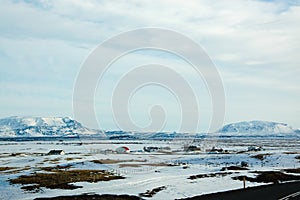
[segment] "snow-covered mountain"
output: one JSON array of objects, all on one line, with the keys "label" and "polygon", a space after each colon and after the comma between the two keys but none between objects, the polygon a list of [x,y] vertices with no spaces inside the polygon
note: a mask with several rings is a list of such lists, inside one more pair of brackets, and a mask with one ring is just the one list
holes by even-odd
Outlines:
[{"label": "snow-covered mountain", "polygon": [[83,126],[78,122],[74,120],[69,117],[17,117],[13,116],[15,117],[11,117],[0,119],[0,137],[41,137],[45,136],[46,137],[67,137],[72,136],[85,135],[98,134],[99,132],[95,130],[89,129]]},{"label": "snow-covered mountain", "polygon": [[[168,139],[183,138],[187,139],[194,138],[200,138],[209,136],[209,134],[183,133],[170,132],[148,133],[117,131],[107,131],[104,135],[101,131],[87,128],[69,117],[9,117],[7,118],[0,119],[0,137],[57,137],[88,136],[104,137],[110,139]],[[226,125],[217,132],[221,135],[240,136],[245,135],[278,135],[295,134],[300,135],[300,131],[294,129],[286,124],[273,122],[261,121],[249,121],[247,122],[239,122]]]},{"label": "snow-covered mountain", "polygon": [[290,126],[286,124],[282,123],[263,121],[245,121],[243,122],[233,123],[226,125],[217,132],[220,133],[231,133],[236,134],[240,133],[261,134],[291,134],[299,132],[297,131],[299,130],[295,130]]}]

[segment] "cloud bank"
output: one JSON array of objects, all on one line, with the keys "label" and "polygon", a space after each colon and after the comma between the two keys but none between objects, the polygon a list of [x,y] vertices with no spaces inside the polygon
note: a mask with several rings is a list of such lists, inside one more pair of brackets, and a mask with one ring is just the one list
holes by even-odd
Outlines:
[{"label": "cloud bank", "polygon": [[[256,119],[279,121],[288,123],[294,127],[299,129],[300,111],[299,107],[300,97],[300,59],[298,55],[300,51],[300,1],[245,1],[241,0],[217,1],[206,0],[194,1],[167,0],[163,1],[140,1],[136,0],[124,1],[70,1],[66,0],[58,1],[40,0],[42,1],[1,1],[0,14],[0,62],[1,66],[0,81],[0,117],[15,115],[72,115],[72,99],[73,85],[82,63],[89,54],[97,45],[113,36],[128,30],[145,27],[157,27],[170,29],[189,36],[203,47],[216,65],[223,79],[226,95],[226,122]],[[199,84],[198,94],[203,103],[199,105],[202,109],[203,126],[199,127],[199,131],[204,130],[210,119],[211,107],[208,93],[202,80],[196,80],[190,67],[177,57],[161,52],[144,51],[135,53],[114,63],[99,89],[96,96],[98,100],[95,106],[99,115],[99,119],[105,129],[115,129],[112,117],[108,108],[109,99],[99,97],[110,96],[114,83],[120,79],[123,73],[131,67],[150,62],[162,63],[173,66],[192,84]],[[162,102],[158,102],[154,95],[159,91],[152,88],[141,92],[135,98],[132,117],[138,119],[138,123],[144,125],[148,123],[147,113],[138,111],[145,110],[144,106],[158,103],[169,105],[165,107],[171,113],[165,128],[167,130],[176,130],[179,119],[178,105],[174,104],[173,98],[159,90]]]}]

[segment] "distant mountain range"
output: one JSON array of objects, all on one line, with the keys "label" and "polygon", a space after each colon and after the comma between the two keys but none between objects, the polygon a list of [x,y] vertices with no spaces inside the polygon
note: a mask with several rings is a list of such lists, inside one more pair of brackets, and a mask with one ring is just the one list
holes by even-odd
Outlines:
[{"label": "distant mountain range", "polygon": [[100,134],[100,132],[96,130],[90,129],[83,126],[78,122],[74,120],[69,117],[17,117],[13,116],[15,117],[11,117],[0,119],[0,137],[59,137],[69,137],[81,135],[91,135]]},{"label": "distant mountain range", "polygon": [[[15,137],[100,137],[110,139],[122,139],[126,140],[131,139],[162,139],[185,138],[198,138],[203,137],[208,134],[194,134],[170,132],[148,133],[129,132],[121,131],[106,131],[105,134],[100,130],[90,129],[84,126],[75,120],[68,117],[9,117],[7,118],[0,119],[0,137],[4,138]],[[286,124],[273,122],[259,121],[249,121],[247,122],[239,122],[226,125],[220,129],[217,133],[225,136],[232,135],[230,136],[251,135],[280,135],[295,134],[300,135],[300,130],[295,130]]]},{"label": "distant mountain range", "polygon": [[224,126],[217,132],[222,133],[239,133],[246,134],[244,133],[255,134],[286,134],[295,133],[299,132],[299,130],[295,130],[290,126],[286,124],[282,123],[263,121],[246,121],[244,122],[232,123]]}]

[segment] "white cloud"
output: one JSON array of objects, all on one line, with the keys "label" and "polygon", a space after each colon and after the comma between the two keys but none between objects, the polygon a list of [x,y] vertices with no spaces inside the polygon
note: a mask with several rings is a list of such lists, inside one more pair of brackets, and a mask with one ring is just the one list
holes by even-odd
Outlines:
[{"label": "white cloud", "polygon": [[[54,90],[58,83],[64,85],[71,91],[77,73],[82,62],[90,50],[100,43],[109,38],[124,31],[142,27],[159,27],[171,29],[189,36],[204,47],[218,67],[223,77],[226,89],[230,95],[241,94],[246,90],[252,93],[267,91],[272,93],[272,97],[280,99],[284,95],[290,96],[280,103],[299,107],[295,100],[300,101],[299,92],[299,80],[300,70],[299,66],[300,38],[300,1],[247,1],[239,0],[217,1],[206,0],[196,1],[171,0],[161,1],[141,1],[137,0],[105,1],[91,0],[87,1],[75,0],[64,0],[58,1],[44,0],[31,2],[15,1],[1,1],[0,14],[0,50],[1,86],[11,83],[48,84]],[[288,108],[280,121],[289,122],[297,128],[300,117],[299,112]],[[228,112],[232,109],[232,105],[244,105],[248,107],[260,104],[259,95],[256,102],[241,102],[229,97],[230,101]],[[231,117],[226,120],[236,120],[250,117],[241,112],[233,115],[229,113]],[[279,102],[269,99],[270,103],[276,108],[280,107]],[[5,107],[11,103],[6,101],[0,106]],[[267,118],[270,111],[266,110],[263,115]],[[136,63],[137,57],[132,57],[132,63]],[[176,45],[176,41],[170,41],[170,45]],[[13,103],[22,105],[20,100]],[[0,96],[5,96],[6,89]],[[146,55],[147,59],[154,55]],[[185,75],[189,78],[189,70]],[[244,87],[236,87],[235,83]],[[250,112],[251,108],[242,112]],[[171,63],[177,63],[169,58]]]}]

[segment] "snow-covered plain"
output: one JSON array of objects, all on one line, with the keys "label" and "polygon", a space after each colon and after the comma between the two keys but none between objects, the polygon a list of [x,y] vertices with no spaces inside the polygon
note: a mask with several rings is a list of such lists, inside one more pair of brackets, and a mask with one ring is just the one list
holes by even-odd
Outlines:
[{"label": "snow-covered plain", "polygon": [[[0,172],[0,199],[33,199],[39,197],[50,197],[62,195],[72,195],[86,193],[111,194],[129,194],[136,195],[161,186],[166,186],[166,189],[159,192],[149,199],[170,199],[181,198],[227,190],[242,188],[243,184],[240,180],[233,180],[232,177],[241,175],[254,176],[250,171],[278,170],[286,168],[300,168],[300,162],[295,157],[300,155],[300,137],[287,138],[277,137],[260,137],[256,138],[248,137],[230,137],[232,138],[205,139],[193,141],[181,140],[160,141],[156,140],[87,140],[53,141],[28,141],[24,142],[0,141],[0,167],[15,167],[15,169]],[[105,169],[127,177],[124,179],[93,183],[81,182],[74,183],[84,187],[73,190],[53,189],[42,188],[40,192],[27,192],[21,189],[21,185],[15,185],[9,184],[8,180],[26,174],[41,171],[41,167],[61,165],[71,164],[73,169]],[[235,173],[224,176],[204,178],[192,180],[187,178],[192,175],[217,173],[223,167],[233,165],[240,165],[241,161],[249,163],[249,170],[243,171],[232,171]],[[144,152],[140,150],[145,146],[170,147],[172,152]],[[128,154],[102,153],[107,149],[114,150],[121,146],[128,146],[132,152]],[[201,148],[201,152],[193,153],[182,152],[184,144],[195,145]],[[124,162],[111,164],[98,164],[90,161],[99,159],[124,160]],[[204,151],[213,146],[229,151],[225,154],[211,154]],[[45,155],[52,149],[61,149],[65,150],[65,155]],[[262,146],[264,150],[257,152],[247,152],[248,146]],[[263,161],[250,157],[258,154],[268,154]],[[155,166],[159,163],[171,164],[175,166]],[[247,182],[247,187],[262,184]]]}]

